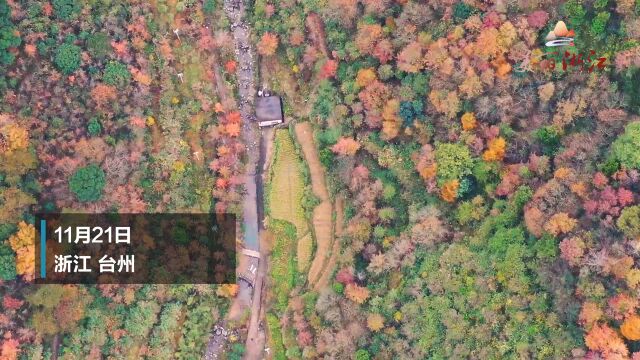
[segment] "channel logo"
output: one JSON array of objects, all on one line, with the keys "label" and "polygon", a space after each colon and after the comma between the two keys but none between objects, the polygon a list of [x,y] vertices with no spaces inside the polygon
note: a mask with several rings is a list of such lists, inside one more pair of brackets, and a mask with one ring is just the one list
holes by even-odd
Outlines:
[{"label": "channel logo", "polygon": [[545,46],[550,47],[570,46],[574,46],[574,39],[575,33],[572,29],[568,29],[566,25],[563,21],[558,21],[555,26],[553,30],[548,33],[545,39],[546,41]]}]

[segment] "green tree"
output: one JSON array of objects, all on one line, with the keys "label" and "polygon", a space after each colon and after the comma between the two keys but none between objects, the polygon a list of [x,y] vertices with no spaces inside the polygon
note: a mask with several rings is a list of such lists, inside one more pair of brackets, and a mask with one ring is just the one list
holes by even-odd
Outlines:
[{"label": "green tree", "polygon": [[620,216],[617,221],[617,226],[623,233],[629,237],[633,238],[637,238],[640,234],[640,206],[636,205],[623,209]]},{"label": "green tree", "polygon": [[6,281],[14,280],[17,275],[16,271],[15,256],[12,250],[9,246],[0,243],[0,279]]},{"label": "green tree", "polygon": [[618,161],[622,165],[628,168],[636,169],[640,169],[640,122],[634,122],[627,125],[624,133],[615,140],[612,146],[612,154]]},{"label": "green tree", "polygon": [[77,169],[75,173],[69,178],[69,189],[75,194],[79,201],[86,202],[93,202],[99,200],[102,195],[103,189],[106,183],[106,179],[104,171],[97,165],[93,164]]},{"label": "green tree", "polygon": [[15,59],[14,55],[7,50],[10,48],[20,46],[21,42],[21,38],[15,34],[15,25],[11,22],[10,13],[10,9],[5,0],[0,0],[0,65],[6,66],[12,64]]},{"label": "green tree", "polygon": [[602,9],[606,8],[607,4],[608,4],[608,0],[595,0],[594,3],[594,8],[598,9]]},{"label": "green tree", "polygon": [[95,136],[99,135],[102,129],[102,127],[99,121],[94,117],[89,120],[87,127],[87,131],[91,136]]},{"label": "green tree", "polygon": [[76,0],[53,0],[53,6],[55,15],[59,18],[63,20],[70,20],[75,18],[79,13],[81,11],[83,2]]},{"label": "green tree", "polygon": [[569,18],[569,24],[573,26],[579,26],[584,23],[586,12],[580,1],[576,0],[569,0],[564,4],[563,8],[564,12]]},{"label": "green tree", "polygon": [[439,185],[451,180],[459,180],[463,177],[470,174],[473,166],[473,161],[468,148],[464,145],[452,143],[438,143],[436,146],[435,154],[437,165],[437,179]]},{"label": "green tree", "polygon": [[602,11],[604,12],[599,12],[593,20],[591,27],[591,30],[595,36],[602,36],[605,32],[606,27],[607,23],[608,22],[610,17],[610,13],[606,11]]},{"label": "green tree", "polygon": [[355,354],[355,359],[358,360],[368,360],[370,359],[370,355],[368,351],[364,349],[359,349]]},{"label": "green tree", "polygon": [[338,93],[335,87],[327,80],[323,80],[320,84],[318,88],[318,93],[313,108],[313,114],[321,117],[321,119],[326,120],[331,114],[333,110],[339,101]]},{"label": "green tree", "polygon": [[[640,69],[628,69],[624,74],[620,81],[621,83],[621,87],[626,96],[625,96],[627,105],[629,106],[630,110],[637,114],[640,114],[640,89],[637,85],[640,81]],[[640,4],[640,0],[638,3]]]},{"label": "green tree", "polygon": [[57,68],[64,74],[68,75],[72,73],[77,70],[80,66],[81,62],[81,48],[75,45],[66,43],[59,46],[55,53],[54,62]]},{"label": "green tree", "polygon": [[550,126],[545,126],[535,131],[534,136],[541,144],[543,154],[548,156],[552,156],[556,154],[559,149],[561,144],[560,140],[561,138],[558,132],[554,127]]},{"label": "green tree", "polygon": [[2,223],[4,224],[0,224],[0,242],[1,242],[7,239],[16,232],[17,228],[18,227],[14,224],[10,223]]},{"label": "green tree", "polygon": [[136,303],[136,305],[131,308],[128,315],[124,321],[124,328],[130,336],[142,338],[147,338],[151,329],[157,318],[157,315],[160,310],[160,306],[154,301],[142,301]]},{"label": "green tree", "polygon": [[93,57],[101,59],[107,56],[111,51],[111,47],[108,35],[102,32],[98,32],[93,34],[89,35],[86,42],[88,51]]},{"label": "green tree", "polygon": [[203,12],[208,15],[209,15],[213,14],[216,8],[216,0],[204,0],[203,8]]},{"label": "green tree", "polygon": [[453,18],[457,21],[455,22],[461,23],[463,22],[475,12],[475,8],[468,4],[464,2],[460,1],[461,2],[456,3],[453,9]]},{"label": "green tree", "polygon": [[123,86],[127,84],[131,77],[131,75],[126,66],[126,65],[116,61],[110,61],[105,67],[103,74],[103,78],[104,82],[110,85],[119,86]]}]

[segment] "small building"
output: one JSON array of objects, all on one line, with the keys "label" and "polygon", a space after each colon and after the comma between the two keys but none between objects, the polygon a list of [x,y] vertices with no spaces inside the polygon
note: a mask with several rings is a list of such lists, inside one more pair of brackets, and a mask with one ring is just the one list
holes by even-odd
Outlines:
[{"label": "small building", "polygon": [[284,122],[284,116],[283,112],[282,101],[279,96],[260,96],[256,98],[255,108],[256,110],[256,117],[259,127],[264,127],[279,124]]}]

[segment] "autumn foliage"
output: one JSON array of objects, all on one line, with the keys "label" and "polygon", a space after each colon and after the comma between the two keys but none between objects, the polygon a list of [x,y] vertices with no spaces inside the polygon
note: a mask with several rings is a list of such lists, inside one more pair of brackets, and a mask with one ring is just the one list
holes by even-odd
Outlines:
[{"label": "autumn foliage", "polygon": [[265,32],[262,36],[257,46],[258,53],[264,56],[269,56],[274,55],[278,46],[279,40],[277,35],[269,32]]},{"label": "autumn foliage", "polygon": [[467,112],[461,117],[461,121],[463,130],[467,130],[467,131],[475,129],[477,126],[477,121],[475,117],[474,113],[471,113]]},{"label": "autumn foliage", "polygon": [[34,244],[35,238],[35,227],[22,221],[18,225],[18,231],[8,239],[11,248],[16,252],[16,272],[23,277],[27,282],[34,278],[35,256],[35,248]]},{"label": "autumn foliage", "polygon": [[588,348],[592,350],[601,352],[605,357],[614,358],[622,358],[628,355],[628,350],[624,342],[620,337],[613,329],[606,325],[600,324],[596,324],[585,336],[585,343]]},{"label": "autumn foliage", "polygon": [[345,156],[352,156],[360,149],[361,145],[355,140],[351,138],[343,138],[345,137],[339,139],[337,143],[330,148],[334,153]]},{"label": "autumn foliage", "polygon": [[370,330],[375,332],[381,330],[384,326],[384,319],[381,314],[374,313],[376,314],[369,314],[367,318],[367,326]]},{"label": "autumn foliage", "polygon": [[351,300],[356,303],[361,304],[365,302],[369,298],[370,292],[366,287],[362,287],[356,284],[350,283],[345,286],[345,295]]},{"label": "autumn foliage", "polygon": [[640,316],[636,315],[632,315],[626,319],[623,323],[620,328],[621,334],[626,338],[633,341],[637,341],[640,340]]},{"label": "autumn foliage", "polygon": [[498,137],[489,141],[488,145],[488,149],[483,153],[483,159],[486,161],[500,161],[504,158],[506,151],[506,141],[502,137]]},{"label": "autumn foliage", "polygon": [[441,195],[442,199],[448,202],[454,202],[457,196],[457,192],[459,185],[459,184],[458,180],[452,180],[444,184],[441,190]]}]

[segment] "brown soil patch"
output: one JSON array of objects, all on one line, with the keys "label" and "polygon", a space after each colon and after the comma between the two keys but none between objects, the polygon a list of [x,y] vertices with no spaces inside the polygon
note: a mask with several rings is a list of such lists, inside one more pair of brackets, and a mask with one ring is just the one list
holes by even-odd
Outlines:
[{"label": "brown soil patch", "polygon": [[295,131],[296,137],[302,149],[303,154],[310,170],[312,188],[314,195],[318,197],[321,201],[325,201],[329,200],[329,195],[326,184],[324,168],[320,162],[317,149],[314,142],[312,128],[309,122],[304,122],[295,124]]},{"label": "brown soil patch", "polygon": [[330,201],[327,200],[322,202],[314,209],[312,221],[315,233],[317,246],[316,253],[308,274],[308,279],[310,284],[314,284],[319,278],[326,262],[332,242],[332,206]]},{"label": "brown soil patch", "polygon": [[332,205],[330,201],[325,178],[325,171],[320,162],[317,149],[314,142],[312,128],[309,122],[303,122],[295,124],[295,130],[296,138],[301,146],[304,157],[310,169],[311,184],[314,195],[320,199],[321,203],[314,209],[312,220],[317,247],[315,256],[309,270],[308,277],[309,283],[312,285],[316,283],[320,277],[325,266],[333,240]]},{"label": "brown soil patch", "polygon": [[344,199],[340,196],[336,198],[335,205],[336,216],[335,223],[335,228],[334,230],[335,234],[330,257],[319,280],[314,286],[314,290],[318,291],[328,286],[340,252],[340,239],[343,233],[344,213]]}]

